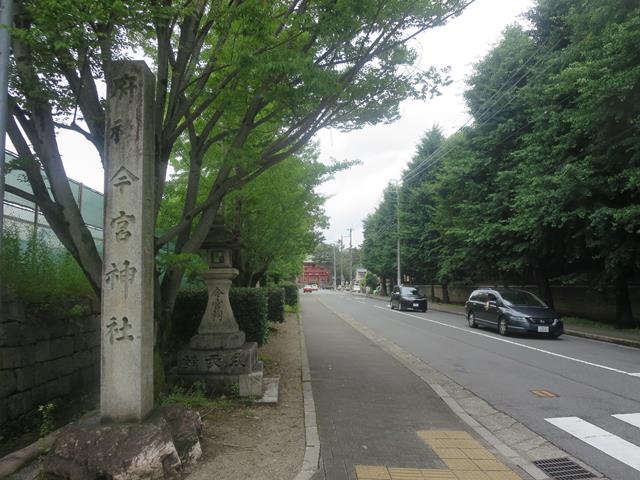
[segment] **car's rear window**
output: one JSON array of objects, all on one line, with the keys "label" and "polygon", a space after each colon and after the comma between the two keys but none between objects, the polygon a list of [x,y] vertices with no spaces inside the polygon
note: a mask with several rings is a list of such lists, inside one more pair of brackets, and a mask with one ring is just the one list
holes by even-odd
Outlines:
[{"label": "car's rear window", "polygon": [[401,294],[404,295],[410,295],[419,296],[421,295],[418,289],[411,287],[401,287]]},{"label": "car's rear window", "polygon": [[525,291],[514,290],[512,291],[504,291],[500,293],[504,301],[509,304],[515,306],[547,307],[548,306],[534,295],[530,293]]}]

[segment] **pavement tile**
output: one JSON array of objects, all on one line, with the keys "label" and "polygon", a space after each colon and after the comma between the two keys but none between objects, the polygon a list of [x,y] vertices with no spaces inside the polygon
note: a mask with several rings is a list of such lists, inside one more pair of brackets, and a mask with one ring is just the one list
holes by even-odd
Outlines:
[{"label": "pavement tile", "polygon": [[469,459],[443,459],[443,460],[451,470],[457,471],[458,470],[472,471],[474,470],[479,471],[480,469],[478,465],[473,461]]},{"label": "pavement tile", "polygon": [[521,478],[512,471],[489,471],[485,472],[488,476],[490,480],[521,480]]},{"label": "pavement tile", "polygon": [[477,449],[484,448],[481,443],[473,439],[453,439],[449,441],[452,446],[453,444],[453,448],[470,449]]},{"label": "pavement tile", "polygon": [[389,473],[391,477],[391,480],[423,480],[422,472],[418,469],[412,468],[388,468]]},{"label": "pavement tile", "polygon": [[421,469],[422,477],[423,480],[457,480],[455,476],[452,471],[443,469]]},{"label": "pavement tile", "polygon": [[478,449],[465,449],[464,454],[469,458],[475,460],[496,460],[495,456],[487,450],[483,448]]},{"label": "pavement tile", "polygon": [[425,430],[417,432],[420,437],[426,441],[436,439],[444,439],[453,438],[449,436],[450,431],[444,430]]},{"label": "pavement tile", "polygon": [[357,480],[392,480],[386,467],[382,466],[377,466],[355,465]]},{"label": "pavement tile", "polygon": [[437,438],[439,439],[434,439],[426,440],[426,442],[432,449],[435,448],[478,448],[460,444],[460,442],[466,442],[470,440],[454,439],[443,439]]},{"label": "pavement tile", "polygon": [[[435,448],[434,446],[433,451],[442,459],[458,459],[475,458],[465,454],[463,450],[455,448]],[[482,458],[484,457],[479,457]]]},{"label": "pavement tile", "polygon": [[464,431],[460,431],[450,430],[452,431],[448,431],[449,438],[456,439],[468,439],[472,440],[473,438],[470,434]]},{"label": "pavement tile", "polygon": [[478,471],[454,471],[453,472],[458,480],[491,480],[491,477],[488,476],[486,472]]},{"label": "pavement tile", "polygon": [[502,463],[496,460],[489,460],[479,459],[473,461],[479,466],[481,470],[486,471],[508,471],[509,469]]}]

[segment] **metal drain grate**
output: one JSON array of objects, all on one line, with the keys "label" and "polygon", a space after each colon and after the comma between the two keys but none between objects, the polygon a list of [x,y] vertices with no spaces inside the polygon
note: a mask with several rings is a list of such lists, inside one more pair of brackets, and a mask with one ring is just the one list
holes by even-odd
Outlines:
[{"label": "metal drain grate", "polygon": [[533,462],[536,466],[556,480],[576,480],[597,478],[592,473],[586,470],[568,458],[563,458],[540,460]]}]

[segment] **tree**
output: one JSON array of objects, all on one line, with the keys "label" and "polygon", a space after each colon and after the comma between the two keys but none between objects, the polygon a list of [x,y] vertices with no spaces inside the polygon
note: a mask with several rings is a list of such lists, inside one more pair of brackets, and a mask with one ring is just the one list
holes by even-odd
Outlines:
[{"label": "tree", "polygon": [[380,277],[384,296],[386,293],[386,280],[394,281],[397,267],[396,252],[397,232],[396,228],[397,216],[397,188],[393,185],[389,184],[383,192],[383,199],[375,211],[366,218],[363,223],[364,228],[363,232],[364,238],[362,246],[362,263],[364,267]]},{"label": "tree", "polygon": [[418,283],[433,282],[436,277],[437,269],[437,260],[431,244],[438,234],[433,223],[433,211],[435,204],[433,196],[433,187],[439,162],[444,154],[445,138],[440,127],[434,126],[426,132],[417,148],[414,156],[404,172],[400,200],[400,216],[402,251],[402,271],[416,279]]},{"label": "tree", "polygon": [[[24,0],[15,5],[13,55],[15,67],[11,91],[12,109],[8,132],[21,160],[15,167],[25,170],[32,187],[34,200],[61,241],[79,263],[99,296],[101,285],[101,259],[82,220],[65,175],[55,133],[60,127],[74,131],[92,142],[101,155],[104,143],[104,101],[98,85],[109,77],[111,61],[126,57],[129,49],[143,49],[152,60],[156,74],[155,110],[156,138],[155,167],[156,219],[164,205],[167,167],[171,158],[182,161],[179,172],[189,175],[178,223],[156,238],[157,249],[169,244],[176,255],[197,253],[226,195],[240,188],[303,148],[318,130],[330,126],[346,130],[396,118],[400,101],[409,97],[423,97],[433,93],[442,79],[437,71],[420,72],[403,67],[413,64],[417,56],[407,45],[408,40],[458,14],[471,0],[453,0],[406,2],[371,0],[351,2],[289,0],[284,2],[183,0],[113,2],[106,0],[63,2],[48,0]],[[158,279],[156,316],[159,339],[170,317],[184,271],[180,265],[171,265]],[[204,179],[201,173],[206,170],[213,174]],[[52,187],[48,191],[42,172]]]}]

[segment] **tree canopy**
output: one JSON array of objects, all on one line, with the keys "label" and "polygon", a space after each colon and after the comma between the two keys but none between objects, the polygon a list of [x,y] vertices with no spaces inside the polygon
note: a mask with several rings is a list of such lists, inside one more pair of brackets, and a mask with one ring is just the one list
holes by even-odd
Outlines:
[{"label": "tree canopy", "polygon": [[[428,131],[404,176],[401,192],[401,241],[407,253],[405,270],[417,281],[496,281],[505,284],[535,280],[544,299],[553,304],[549,282],[588,284],[597,288],[614,287],[618,326],[634,326],[627,285],[640,273],[640,132],[638,128],[640,84],[639,40],[640,8],[632,2],[617,0],[604,5],[594,0],[560,1],[540,0],[528,14],[532,27],[528,31],[515,25],[506,29],[500,42],[475,67],[464,96],[474,123],[446,139],[438,139],[439,148],[424,149],[434,141],[435,130]],[[387,273],[394,256],[387,245],[386,256],[370,258],[366,266],[379,274]],[[365,222],[365,245],[374,241],[375,232],[367,228],[378,211]],[[386,197],[378,210],[388,208]]]}]

